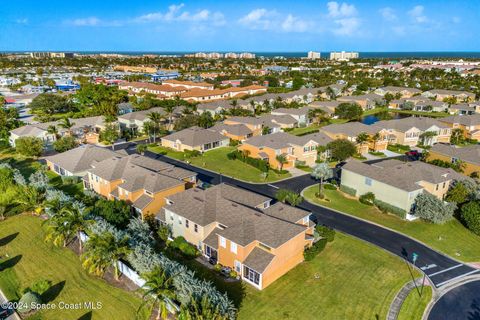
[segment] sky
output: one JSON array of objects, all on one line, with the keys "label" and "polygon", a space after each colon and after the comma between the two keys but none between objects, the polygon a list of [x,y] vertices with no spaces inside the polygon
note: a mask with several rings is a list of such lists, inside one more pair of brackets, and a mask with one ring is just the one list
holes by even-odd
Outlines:
[{"label": "sky", "polygon": [[0,0],[0,51],[233,51],[282,52],[353,50],[362,52],[385,51],[480,51],[480,0],[449,1],[445,0],[403,1],[320,1],[316,0],[274,1],[257,0],[253,1],[173,1],[127,0],[78,0],[74,1]]}]

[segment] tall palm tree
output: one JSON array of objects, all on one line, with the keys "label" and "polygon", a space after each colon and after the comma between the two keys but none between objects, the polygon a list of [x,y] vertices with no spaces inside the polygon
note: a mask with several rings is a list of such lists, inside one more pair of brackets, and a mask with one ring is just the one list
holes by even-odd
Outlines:
[{"label": "tall palm tree", "polygon": [[67,118],[63,118],[59,124],[60,127],[66,129],[69,134],[71,134],[71,129],[75,123],[71,122],[69,118],[65,117]]},{"label": "tall palm tree", "polygon": [[131,251],[128,245],[129,237],[127,236],[116,236],[109,232],[105,232],[102,234],[92,234],[85,244],[85,251],[82,257],[82,266],[90,273],[98,275],[103,275],[105,271],[108,267],[113,266],[114,270],[114,276],[116,280],[119,280],[120,270],[119,272],[118,264],[119,260],[127,256]]},{"label": "tall palm tree", "polygon": [[161,121],[163,120],[163,116],[158,112],[150,112],[148,115],[149,120],[153,123],[154,142],[156,142],[156,136],[158,129],[159,131]]},{"label": "tall palm tree", "polygon": [[360,145],[361,145],[368,141],[369,139],[369,135],[367,133],[363,132],[361,132],[361,134],[360,132],[356,138],[356,142]]},{"label": "tall palm tree", "polygon": [[288,163],[287,156],[285,154],[281,154],[276,156],[276,160],[277,160],[280,166],[280,171],[284,170],[283,169],[284,164]]},{"label": "tall palm tree", "polygon": [[376,150],[376,146],[378,142],[379,141],[381,140],[381,136],[379,132],[376,133],[372,136],[371,136],[369,140],[372,142],[373,142],[373,149]]},{"label": "tall palm tree", "polygon": [[57,127],[54,125],[50,125],[49,127],[48,125],[47,132],[50,134],[54,135],[56,140],[57,138],[58,140],[59,135]]},{"label": "tall palm tree", "polygon": [[189,305],[183,306],[178,316],[178,320],[227,320],[229,316],[222,315],[218,306],[214,306],[208,299],[207,296],[203,296],[200,302],[191,297]]},{"label": "tall palm tree", "polygon": [[79,251],[82,252],[82,242],[80,239],[80,234],[88,228],[93,222],[93,220],[89,219],[86,211],[70,204],[63,207],[46,222],[48,225],[48,229],[46,239],[47,241],[51,241],[58,246],[62,241],[64,247],[77,236],[79,243]]},{"label": "tall palm tree", "polygon": [[176,106],[171,104],[169,104],[165,106],[164,109],[168,116],[168,123],[170,127],[173,121],[172,118],[174,110],[175,110]]},{"label": "tall palm tree", "polygon": [[325,179],[328,179],[333,177],[333,173],[331,168],[329,167],[327,163],[323,162],[316,165],[311,173],[312,177],[318,180],[320,180],[318,193],[318,197],[322,199],[324,198],[323,188],[323,184]]},{"label": "tall palm tree", "polygon": [[175,293],[175,289],[173,281],[175,276],[170,277],[166,274],[164,270],[159,267],[155,267],[151,272],[144,275],[144,279],[147,280],[142,288],[146,290],[143,296],[144,301],[140,307],[139,310],[146,304],[150,304],[151,312],[156,306],[157,310],[157,314],[156,319],[167,319],[168,315],[168,312],[166,303],[166,299],[173,299],[176,297]]}]

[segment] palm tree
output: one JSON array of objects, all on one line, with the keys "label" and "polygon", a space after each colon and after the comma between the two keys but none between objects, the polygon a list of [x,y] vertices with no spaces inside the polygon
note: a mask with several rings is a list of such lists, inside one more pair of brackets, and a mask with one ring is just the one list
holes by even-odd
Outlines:
[{"label": "palm tree", "polygon": [[200,302],[195,299],[192,296],[189,304],[183,306],[178,316],[178,320],[227,320],[229,316],[222,315],[218,306],[214,306],[208,299],[207,296],[203,296]]},{"label": "palm tree", "polygon": [[47,222],[48,224],[48,229],[46,239],[48,241],[52,241],[57,247],[62,240],[64,247],[77,236],[79,243],[79,252],[82,252],[82,242],[80,239],[80,234],[88,228],[93,222],[93,220],[89,219],[85,210],[81,209],[70,204],[60,209],[58,213],[53,215]]},{"label": "palm tree", "polygon": [[423,145],[429,145],[431,141],[431,139],[437,135],[437,133],[433,131],[427,131],[419,135],[419,137],[422,144]]},{"label": "palm tree", "polygon": [[463,132],[461,129],[457,128],[456,128],[451,131],[451,135],[450,142],[454,144],[460,144],[462,141],[464,137],[463,136]]},{"label": "palm tree", "polygon": [[356,138],[356,142],[361,145],[368,141],[369,139],[369,137],[367,133],[363,132],[361,132],[361,134],[360,132]]},{"label": "palm tree", "polygon": [[105,232],[102,234],[92,234],[85,244],[85,251],[82,257],[82,266],[89,272],[98,275],[103,275],[105,271],[108,267],[113,266],[115,279],[119,281],[120,270],[119,272],[118,264],[119,260],[127,256],[131,251],[128,245],[129,237],[127,236],[116,236],[109,232]]},{"label": "palm tree", "polygon": [[50,134],[54,135],[56,140],[57,138],[58,140],[59,135],[57,127],[54,125],[50,125],[49,127],[48,125],[47,132]]},{"label": "palm tree", "polygon": [[308,112],[308,118],[314,120],[314,123],[318,124],[324,120],[325,118],[326,113],[324,110],[320,109],[310,109]]},{"label": "palm tree", "polygon": [[164,109],[168,116],[168,124],[171,125],[172,123],[172,116],[175,109],[175,106],[171,104],[169,104],[165,106]]},{"label": "palm tree", "polygon": [[311,173],[312,177],[318,180],[320,180],[318,194],[318,198],[323,199],[324,197],[323,188],[323,184],[325,179],[328,179],[333,177],[333,173],[331,168],[329,167],[327,163],[323,162],[316,165]]},{"label": "palm tree", "polygon": [[143,125],[143,130],[144,134],[148,136],[148,139],[150,143],[151,141],[151,135],[153,131],[154,133],[154,125],[152,121],[145,121]]},{"label": "palm tree", "polygon": [[284,164],[287,164],[288,163],[287,156],[285,154],[281,154],[276,156],[276,160],[277,160],[280,166],[280,171],[284,170],[283,169]]},{"label": "palm tree", "polygon": [[377,142],[381,140],[381,136],[379,132],[376,133],[372,136],[371,136],[369,140],[372,142],[373,142],[373,149],[376,150],[376,148]]},{"label": "palm tree", "polygon": [[71,129],[75,123],[71,122],[69,118],[63,118],[59,124],[60,127],[66,129],[71,135]]},{"label": "palm tree", "polygon": [[159,112],[152,112],[148,114],[149,121],[150,120],[153,124],[153,130],[154,138],[154,142],[156,142],[156,134],[158,129],[159,129],[161,121],[162,121],[163,117]]},{"label": "palm tree", "polygon": [[151,304],[151,312],[156,306],[157,310],[157,314],[156,319],[167,319],[168,313],[166,299],[174,299],[176,295],[175,294],[175,289],[173,281],[175,276],[170,277],[166,274],[164,270],[157,266],[151,272],[144,275],[144,278],[146,281],[142,288],[146,290],[143,296],[144,301],[140,307],[138,311],[146,304],[149,303]]}]

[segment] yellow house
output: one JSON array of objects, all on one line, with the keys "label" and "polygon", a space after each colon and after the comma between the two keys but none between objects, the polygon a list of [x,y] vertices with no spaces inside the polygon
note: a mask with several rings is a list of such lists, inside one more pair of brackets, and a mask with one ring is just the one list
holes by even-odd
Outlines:
[{"label": "yellow house", "polygon": [[480,145],[474,145],[463,147],[459,147],[443,144],[435,145],[429,150],[427,160],[430,161],[435,159],[444,161],[448,163],[455,163],[459,161],[463,161],[463,174],[468,175],[476,174],[480,175]]},{"label": "yellow house", "polygon": [[465,138],[479,140],[480,142],[480,114],[475,114],[471,115],[462,115],[452,116],[440,119],[438,120],[453,129],[461,129]]},{"label": "yellow house", "polygon": [[204,256],[232,269],[246,282],[259,289],[263,289],[297,265],[303,261],[303,251],[313,243],[313,224],[309,218],[309,212],[280,203],[270,206],[270,199],[257,194],[224,184],[221,184],[204,190],[198,189],[191,189],[175,195],[167,197],[167,204],[156,217],[160,222],[169,226],[173,237],[183,236],[186,240],[197,246]]},{"label": "yellow house", "polygon": [[194,126],[168,135],[161,138],[161,145],[178,151],[195,150],[202,152],[221,147],[229,146],[229,138],[214,130],[201,128]]},{"label": "yellow house", "polygon": [[196,182],[196,174],[187,170],[181,169],[162,162],[137,155],[133,155],[126,157],[115,157],[96,163],[92,164],[92,168],[87,171],[87,175],[84,178],[84,184],[85,188],[92,190],[108,199],[126,200],[139,213],[143,215],[149,215],[156,214],[160,208],[164,206],[166,197],[183,191],[187,188],[194,186]]}]

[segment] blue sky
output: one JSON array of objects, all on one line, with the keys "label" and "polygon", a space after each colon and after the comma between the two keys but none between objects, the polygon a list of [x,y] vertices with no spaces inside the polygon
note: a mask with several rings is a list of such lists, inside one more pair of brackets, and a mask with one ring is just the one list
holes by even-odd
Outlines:
[{"label": "blue sky", "polygon": [[404,1],[320,1],[316,0],[276,1],[157,1],[143,0],[131,1],[115,0],[39,1],[35,0],[13,1],[0,0],[0,51],[16,50],[139,51],[297,51],[316,50],[320,51],[341,50],[374,51],[480,51],[480,4],[478,0],[449,1],[445,0]]}]

